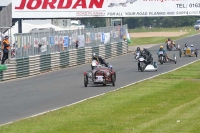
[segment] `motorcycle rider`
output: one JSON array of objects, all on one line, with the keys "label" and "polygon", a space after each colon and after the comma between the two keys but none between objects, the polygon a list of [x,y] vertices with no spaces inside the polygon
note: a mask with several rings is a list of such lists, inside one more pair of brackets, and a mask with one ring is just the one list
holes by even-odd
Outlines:
[{"label": "motorcycle rider", "polygon": [[[139,59],[142,55],[144,58],[144,59],[148,60],[144,62],[146,65],[153,64],[153,60],[152,55],[149,51],[150,50],[148,50],[144,48],[143,47],[143,51],[140,50],[141,52]],[[140,68],[140,63],[138,60],[138,71]]]},{"label": "motorcycle rider", "polygon": [[138,52],[142,53],[141,52],[140,46],[139,48],[138,46],[134,54],[136,54]]},{"label": "motorcycle rider", "polygon": [[137,47],[136,51],[134,53],[135,56],[137,52],[138,53],[139,51],[139,56],[140,56],[142,51],[141,51],[140,47]]},{"label": "motorcycle rider", "polygon": [[175,47],[176,46],[174,41],[172,41],[172,46]]},{"label": "motorcycle rider", "polygon": [[168,38],[166,41],[166,42],[171,41],[172,41],[171,38]]},{"label": "motorcycle rider", "polygon": [[184,49],[185,51],[188,47],[188,44],[186,42],[185,45]]},{"label": "motorcycle rider", "polygon": [[[159,58],[159,54],[158,54],[160,51],[163,51],[163,54],[164,56],[168,62],[169,57],[168,57],[166,50],[163,48],[163,46],[160,46],[160,48],[159,49],[158,52],[156,54],[158,54],[158,58]],[[159,60],[159,59],[158,60]]]},{"label": "motorcycle rider", "polygon": [[148,49],[144,48],[143,49],[142,54],[144,55],[146,60],[147,60],[147,64],[146,62],[147,66],[148,64],[152,64],[153,63],[153,59],[152,55]]},{"label": "motorcycle rider", "polygon": [[102,57],[98,56],[94,53],[93,52],[92,59],[93,60],[95,60],[101,64],[104,64],[106,68],[107,66],[108,68],[108,65]]},{"label": "motorcycle rider", "polygon": [[190,47],[191,51],[194,51],[195,49],[192,43]]}]

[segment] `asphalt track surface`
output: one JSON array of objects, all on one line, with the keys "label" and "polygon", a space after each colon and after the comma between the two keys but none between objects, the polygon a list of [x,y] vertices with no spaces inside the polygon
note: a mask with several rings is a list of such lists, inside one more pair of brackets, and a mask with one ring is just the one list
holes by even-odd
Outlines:
[{"label": "asphalt track surface", "polygon": [[[174,52],[177,56],[178,61],[177,64],[173,63],[169,63],[162,65],[158,65],[158,72],[138,72],[137,67],[137,61],[135,61],[133,54],[129,54],[111,59],[108,60],[113,66],[116,72],[117,76],[116,86],[114,87],[111,85],[103,86],[101,85],[84,87],[83,80],[83,71],[90,71],[90,64],[83,65],[72,68],[63,69],[58,71],[56,71],[33,77],[22,79],[5,82],[0,83],[0,124],[2,124],[20,119],[43,112],[47,111],[74,103],[84,99],[110,91],[134,82],[171,70],[196,60],[200,57],[183,57],[179,58],[178,51],[172,51],[168,52],[171,58]],[[186,42],[190,44],[194,44],[195,48],[200,49],[199,40],[200,35],[194,36],[176,41],[176,43],[182,44],[181,47],[182,49]],[[154,46],[149,49],[153,55],[155,61],[157,61],[157,57],[156,53],[159,47],[160,46]]]}]

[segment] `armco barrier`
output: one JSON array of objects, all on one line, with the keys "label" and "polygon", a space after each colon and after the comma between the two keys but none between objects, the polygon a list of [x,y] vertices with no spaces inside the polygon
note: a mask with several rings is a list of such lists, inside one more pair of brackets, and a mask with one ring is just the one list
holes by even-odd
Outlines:
[{"label": "armco barrier", "polygon": [[118,43],[109,44],[105,45],[101,45],[94,47],[87,47],[73,50],[60,53],[60,52],[50,54],[33,56],[28,57],[19,59],[12,59],[8,65],[8,69],[6,71],[0,72],[0,81],[5,80],[15,79],[17,78],[26,77],[39,74],[41,73],[50,71],[64,67],[70,67],[79,65],[87,63],[91,61],[91,57],[92,53],[96,53],[96,54],[101,56],[106,59],[117,56],[125,54],[129,53],[128,52],[128,46],[127,42],[120,42]]}]

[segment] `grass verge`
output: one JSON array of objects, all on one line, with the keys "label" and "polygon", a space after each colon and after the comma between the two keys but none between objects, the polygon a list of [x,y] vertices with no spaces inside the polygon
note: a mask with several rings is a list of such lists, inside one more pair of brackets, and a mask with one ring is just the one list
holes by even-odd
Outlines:
[{"label": "grass verge", "polygon": [[149,29],[149,27],[144,28],[140,28],[130,29],[127,31],[130,33],[145,32],[151,32],[149,31],[154,32],[180,32],[180,30],[185,31],[189,31],[191,30],[189,29],[194,30],[194,28],[190,26],[186,27],[182,27],[168,28],[154,28],[154,27],[151,29]]},{"label": "grass verge", "polygon": [[[165,40],[166,42],[167,37],[141,37],[135,38],[131,37],[131,39],[132,43],[128,45],[131,46],[137,45],[150,44],[156,44],[163,43],[164,45]],[[188,33],[180,36],[174,37],[170,37],[169,35],[169,38],[173,39],[171,40],[176,40],[187,37],[193,35],[197,34],[200,32],[193,29],[190,27],[184,27],[181,29],[186,29],[184,30],[188,31]],[[165,28],[167,29],[166,32],[169,31],[169,32],[174,31],[178,32],[180,31],[180,27],[179,30],[175,30],[179,28],[175,28],[169,29],[171,28]],[[164,28],[159,29],[161,30],[157,29],[156,28],[156,32],[162,32],[162,29]],[[191,31],[189,30],[192,29]],[[143,32],[142,30],[141,32]]]},{"label": "grass verge", "polygon": [[160,76],[116,91],[111,93],[108,93],[100,97],[94,98],[72,106],[68,107],[49,113],[36,117],[23,120],[8,125],[0,126],[0,133],[51,133],[90,133],[88,132],[97,133],[135,133],[160,132],[164,133],[185,132],[190,132],[195,133],[199,132],[200,118],[200,70],[200,61],[197,62],[175,71]]}]

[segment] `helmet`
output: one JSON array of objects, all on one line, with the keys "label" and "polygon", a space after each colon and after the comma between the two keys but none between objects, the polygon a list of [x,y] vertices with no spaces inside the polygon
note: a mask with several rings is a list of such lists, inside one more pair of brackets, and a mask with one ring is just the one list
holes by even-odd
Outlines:
[{"label": "helmet", "polygon": [[188,46],[186,42],[185,45],[186,48]]},{"label": "helmet", "polygon": [[140,47],[137,47],[137,51],[140,51]]},{"label": "helmet", "polygon": [[96,55],[97,54],[93,53],[93,56],[96,57]]},{"label": "helmet", "polygon": [[191,44],[191,47],[193,47],[193,44]]},{"label": "helmet", "polygon": [[6,36],[5,35],[5,39],[8,39],[10,37]]},{"label": "helmet", "polygon": [[163,49],[163,46],[160,46],[160,49]]}]

